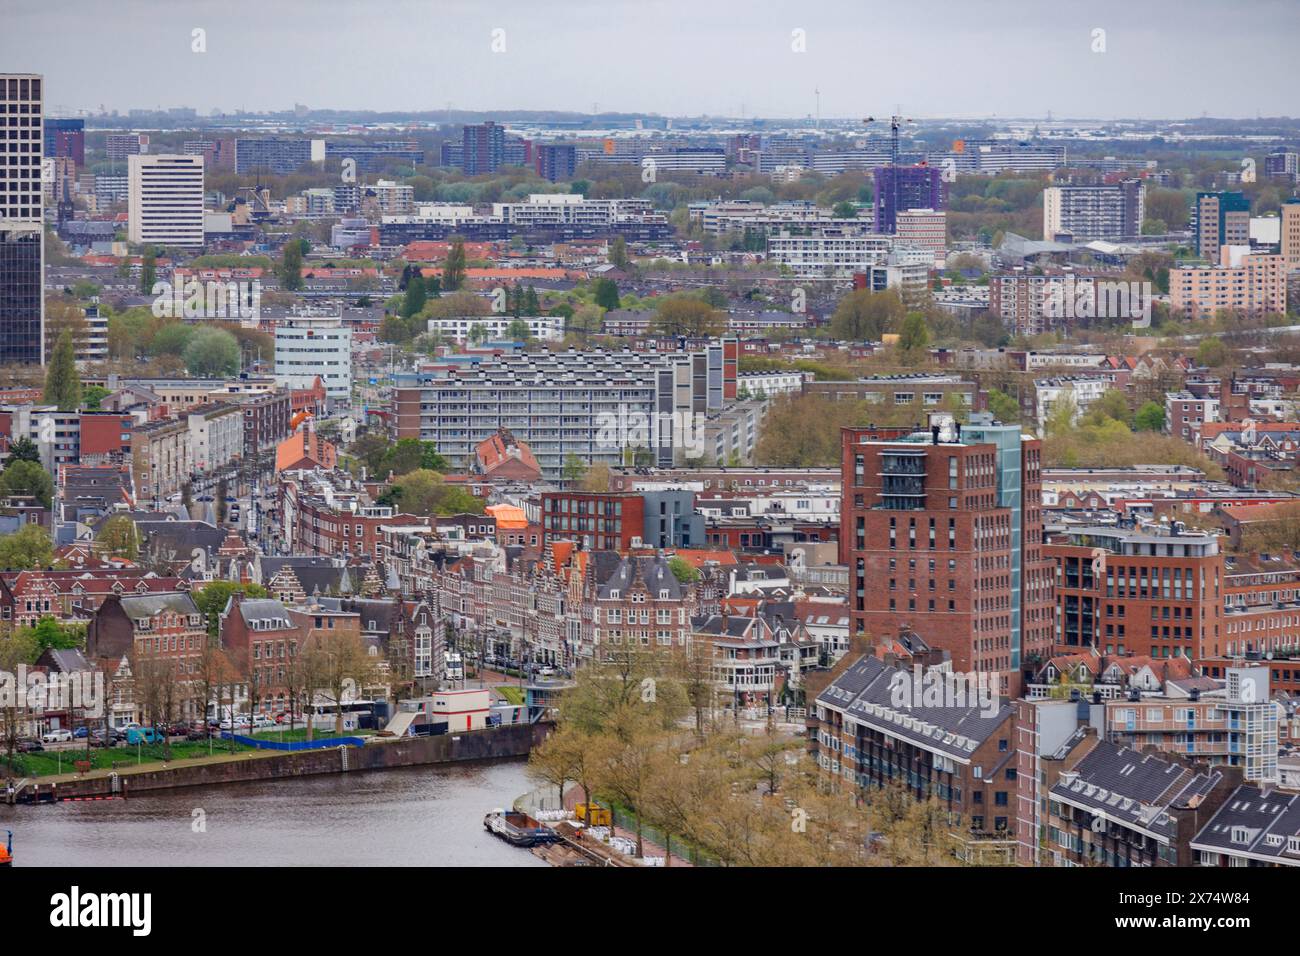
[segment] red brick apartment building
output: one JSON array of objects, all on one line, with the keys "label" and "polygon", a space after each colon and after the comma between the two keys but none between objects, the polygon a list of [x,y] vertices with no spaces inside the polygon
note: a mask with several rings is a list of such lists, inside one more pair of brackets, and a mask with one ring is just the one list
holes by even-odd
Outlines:
[{"label": "red brick apartment building", "polygon": [[542,526],[545,544],[558,540],[577,540],[584,550],[626,551],[633,546],[633,538],[640,539],[645,530],[644,497],[638,493],[627,494],[571,491],[542,494]]},{"label": "red brick apartment building", "polygon": [[[139,659],[158,659],[174,665],[178,681],[185,685],[196,680],[208,634],[203,615],[186,591],[122,596],[114,593],[105,598],[87,627],[86,657],[92,660],[116,662],[129,655],[138,655],[135,667],[139,667]],[[202,713],[197,702],[188,694],[181,692],[178,702],[182,717],[189,719]]]},{"label": "red brick apartment building", "polygon": [[1075,529],[1047,544],[1046,551],[1056,564],[1056,600],[1059,613],[1054,641],[1060,651],[1091,647],[1108,656],[1142,655],[1158,658],[1183,656],[1195,661],[1223,652],[1226,635],[1224,624],[1225,566],[1217,535],[1176,531],[1176,525],[1161,531],[1102,526]]},{"label": "red brick apartment building", "polygon": [[945,433],[938,428],[904,437],[871,428],[845,428],[842,437],[842,494],[839,560],[850,568],[852,632],[876,636],[912,629],[932,646],[951,652],[953,669],[1004,673],[1012,693],[1019,692],[1021,670],[1048,655],[1052,641],[1051,565],[1042,548],[1040,442],[1022,435],[1018,426],[977,423]]},{"label": "red brick apartment building", "polygon": [[273,599],[250,599],[238,592],[232,595],[226,608],[221,612],[219,629],[220,643],[242,675],[255,682],[258,709],[262,712],[277,713],[285,711],[290,703],[286,682],[286,669],[292,666],[305,640],[307,629],[293,619],[289,609],[280,601]]},{"label": "red brick apartment building", "polygon": [[124,461],[130,457],[132,445],[132,430],[135,424],[133,416],[108,412],[90,412],[82,411],[80,421],[80,463],[92,464]]}]

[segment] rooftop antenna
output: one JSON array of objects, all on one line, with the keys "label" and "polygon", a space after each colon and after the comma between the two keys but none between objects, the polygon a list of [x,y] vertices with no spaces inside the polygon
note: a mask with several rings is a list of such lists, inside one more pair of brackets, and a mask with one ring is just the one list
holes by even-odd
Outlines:
[{"label": "rooftop antenna", "polygon": [[819,87],[814,89],[816,105],[815,110],[816,121],[815,119],[815,128],[820,129],[820,94]]}]

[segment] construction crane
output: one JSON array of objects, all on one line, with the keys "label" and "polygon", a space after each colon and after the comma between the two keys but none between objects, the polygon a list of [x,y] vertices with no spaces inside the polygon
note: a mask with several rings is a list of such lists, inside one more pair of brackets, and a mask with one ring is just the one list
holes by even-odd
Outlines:
[{"label": "construction crane", "polygon": [[[895,114],[890,116],[891,144],[891,165],[897,166],[899,155],[899,133],[901,125],[914,123],[915,120]],[[867,125],[878,121],[873,117],[865,117],[862,122]]]}]

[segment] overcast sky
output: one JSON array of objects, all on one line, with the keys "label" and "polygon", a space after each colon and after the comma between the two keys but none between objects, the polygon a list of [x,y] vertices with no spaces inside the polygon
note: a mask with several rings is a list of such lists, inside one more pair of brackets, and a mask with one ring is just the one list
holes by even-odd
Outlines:
[{"label": "overcast sky", "polygon": [[[113,0],[4,0],[0,16],[0,71],[45,73],[49,110],[190,106],[199,109],[285,109],[297,102],[316,108],[415,110],[594,109],[667,114],[790,117],[813,114],[817,88],[823,117],[888,113],[898,103],[910,117],[1042,116],[1099,118],[1300,115],[1300,2],[1291,0],[734,0]],[[193,29],[206,30],[206,53],[191,52]],[[1093,52],[1097,29],[1104,30],[1105,52]]]}]

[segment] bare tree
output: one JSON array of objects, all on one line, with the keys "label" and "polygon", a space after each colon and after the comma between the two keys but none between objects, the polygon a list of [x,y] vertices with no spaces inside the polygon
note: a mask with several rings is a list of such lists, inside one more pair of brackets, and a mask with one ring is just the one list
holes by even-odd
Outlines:
[{"label": "bare tree", "polygon": [[336,632],[329,634],[319,634],[312,637],[306,653],[311,660],[309,666],[319,683],[316,688],[336,710],[335,733],[341,735],[343,731],[343,706],[350,693],[354,695],[374,678],[375,664],[360,637],[355,634]]}]

